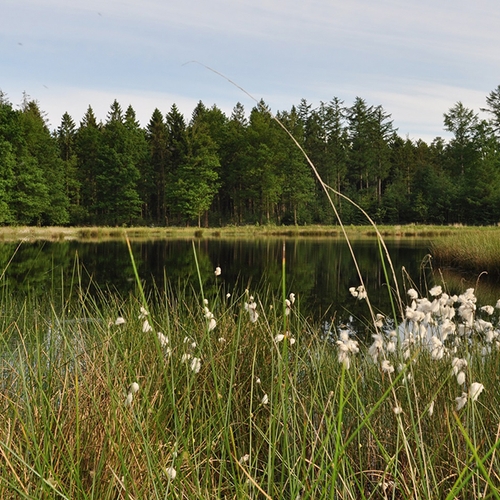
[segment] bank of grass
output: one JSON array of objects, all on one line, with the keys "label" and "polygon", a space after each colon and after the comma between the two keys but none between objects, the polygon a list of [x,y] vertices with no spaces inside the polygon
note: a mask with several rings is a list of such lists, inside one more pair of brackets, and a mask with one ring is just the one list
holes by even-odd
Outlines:
[{"label": "bank of grass", "polygon": [[[0,241],[35,241],[39,240],[54,241],[76,240],[81,241],[105,241],[128,238],[135,241],[174,238],[244,238],[267,237],[342,237],[343,234],[339,226],[323,226],[319,225],[299,226],[253,225],[244,225],[240,226],[226,226],[218,228],[176,227],[112,227],[106,226],[84,227],[49,227],[27,226],[10,226],[0,227]],[[447,226],[417,225],[405,225],[379,226],[381,236],[388,238],[430,238],[454,236],[471,230],[470,228]],[[353,238],[360,237],[376,237],[373,226],[345,226],[348,235]],[[491,231],[500,233],[500,229],[490,228]]]},{"label": "bank of grass", "polygon": [[478,275],[484,271],[495,278],[500,278],[500,231],[496,228],[482,228],[465,231],[460,231],[453,235],[453,238],[436,238],[432,240],[430,250],[436,266],[447,267],[460,270]]},{"label": "bank of grass", "polygon": [[[222,275],[201,278],[215,280],[217,292],[209,298],[176,284],[145,299],[140,293],[125,297],[106,294],[91,297],[74,282],[74,297],[53,304],[49,298],[14,300],[4,287],[0,293],[0,418],[0,499],[154,499],[261,498],[311,499],[404,498],[499,498],[500,393],[499,350],[495,343],[487,345],[478,331],[468,341],[458,342],[441,358],[435,357],[422,343],[413,343],[409,358],[399,343],[396,352],[381,353],[377,361],[360,345],[360,353],[350,352],[349,363],[340,362],[339,328],[310,324],[300,313],[300,289],[287,314],[282,290],[249,290],[227,296]],[[456,412],[456,399],[474,380],[484,384],[485,392]],[[452,356],[467,357],[466,383],[459,387],[450,367]],[[382,370],[382,358],[397,370]]]}]

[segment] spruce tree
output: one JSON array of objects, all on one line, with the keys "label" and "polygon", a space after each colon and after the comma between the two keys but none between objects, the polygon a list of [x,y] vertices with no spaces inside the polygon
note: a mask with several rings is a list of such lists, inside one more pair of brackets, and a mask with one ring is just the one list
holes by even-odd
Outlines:
[{"label": "spruce tree", "polygon": [[141,189],[143,202],[145,205],[145,210],[146,218],[150,218],[157,224],[164,225],[166,222],[166,209],[165,196],[166,182],[167,160],[167,129],[161,113],[157,107],[153,112],[147,128],[148,157],[148,161],[144,166],[141,177]]},{"label": "spruce tree", "polygon": [[80,221],[84,223],[97,223],[99,219],[97,211],[97,200],[98,194],[97,177],[100,167],[100,159],[103,140],[101,130],[101,125],[97,123],[95,115],[91,106],[89,106],[83,118],[77,131],[75,144],[77,156],[77,179],[81,186]]},{"label": "spruce tree", "polygon": [[85,217],[85,212],[82,208],[81,203],[81,181],[78,176],[77,164],[78,160],[76,152],[76,127],[74,121],[68,113],[64,113],[61,120],[61,123],[57,130],[57,138],[61,160],[63,161],[64,174],[65,180],[65,189],[69,204],[70,223],[75,224],[83,222]]},{"label": "spruce tree", "polygon": [[96,200],[97,213],[102,220],[109,224],[115,225],[132,224],[140,217],[141,203],[137,188],[140,175],[136,164],[137,158],[130,132],[125,125],[120,104],[115,100],[112,104],[102,131],[102,148],[98,161],[99,168],[96,178],[97,195]]},{"label": "spruce tree", "polygon": [[177,188],[177,182],[181,168],[183,167],[187,159],[188,151],[188,140],[185,120],[174,103],[166,116],[167,134],[167,165],[165,189],[165,201],[167,209],[167,221],[178,222],[182,220],[183,216],[183,209]]}]

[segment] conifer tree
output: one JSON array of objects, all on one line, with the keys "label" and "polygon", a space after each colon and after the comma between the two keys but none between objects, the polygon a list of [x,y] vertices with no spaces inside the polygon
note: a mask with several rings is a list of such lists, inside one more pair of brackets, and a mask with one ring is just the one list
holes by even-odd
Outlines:
[{"label": "conifer tree", "polygon": [[167,210],[167,220],[172,219],[177,222],[182,219],[182,209],[177,190],[177,182],[180,170],[186,161],[188,153],[188,143],[186,125],[184,118],[174,103],[166,116],[167,134],[167,167],[166,176],[165,199]]},{"label": "conifer tree", "polygon": [[226,126],[226,132],[223,143],[220,149],[221,173],[220,205],[221,209],[232,223],[236,223],[240,224],[244,222],[244,217],[245,197],[243,191],[243,187],[246,182],[245,178],[244,163],[244,157],[247,145],[247,136],[246,131],[248,124],[245,114],[244,106],[240,103],[237,103]]},{"label": "conifer tree", "polygon": [[[284,130],[280,128],[278,132],[282,137],[278,144],[282,158],[283,191],[282,195],[283,209],[280,222],[297,224],[311,221],[310,205],[314,197],[314,190],[315,184],[312,172],[302,153]],[[280,113],[277,117],[300,145],[304,148],[304,127],[294,106],[289,113]]]},{"label": "conifer tree", "polygon": [[78,177],[77,172],[77,162],[78,160],[76,152],[76,127],[74,121],[68,113],[64,113],[61,120],[61,123],[57,130],[57,139],[59,148],[60,156],[63,162],[66,195],[68,199],[70,220],[71,223],[79,223],[83,221],[85,213],[81,205],[81,181]]},{"label": "conifer tree", "polygon": [[98,221],[97,208],[97,198],[98,194],[97,177],[100,167],[100,158],[102,147],[102,140],[101,125],[97,123],[95,115],[91,106],[89,106],[81,122],[76,135],[77,171],[77,179],[81,186],[81,200],[80,221],[86,223],[94,223]]},{"label": "conifer tree", "polygon": [[[217,192],[219,186],[218,179],[218,172],[220,165],[216,144],[209,132],[209,127],[204,121],[203,112],[194,116],[188,131],[188,140],[189,150],[184,162],[179,167],[175,184],[176,194],[176,205],[180,213],[188,219],[196,218],[199,228],[201,225],[201,216],[208,211]],[[205,217],[205,226],[208,226],[208,217]]]},{"label": "conifer tree", "polygon": [[120,104],[115,100],[112,104],[102,131],[103,146],[99,159],[99,170],[96,177],[97,194],[96,205],[98,215],[109,224],[117,225],[130,224],[137,220],[140,216],[141,203],[137,188],[140,175],[136,164],[137,160],[134,142],[131,138],[130,131],[125,124]]},{"label": "conifer tree", "polygon": [[65,224],[69,222],[68,201],[65,190],[65,179],[63,163],[59,156],[56,139],[52,136],[37,103],[25,96],[20,115],[20,123],[24,137],[17,165],[15,192],[13,196],[13,201],[18,219],[21,223],[52,225]]},{"label": "conifer tree", "polygon": [[151,217],[157,224],[164,225],[166,222],[166,208],[165,197],[166,183],[167,161],[167,129],[161,112],[156,108],[153,113],[147,128],[147,138],[149,153],[149,160],[145,165],[142,174],[141,181],[142,199],[146,206],[145,210],[146,218]]},{"label": "conifer tree", "polygon": [[16,135],[17,123],[18,119],[17,114],[12,108],[12,106],[5,95],[0,90],[0,224],[6,224],[15,223],[16,219],[11,207],[12,201],[12,194],[15,183],[14,175],[16,160],[13,148],[13,142]]}]

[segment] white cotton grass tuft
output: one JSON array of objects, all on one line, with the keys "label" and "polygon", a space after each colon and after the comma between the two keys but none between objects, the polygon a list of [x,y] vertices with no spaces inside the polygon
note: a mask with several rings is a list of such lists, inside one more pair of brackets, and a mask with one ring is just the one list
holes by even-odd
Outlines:
[{"label": "white cotton grass tuft", "polygon": [[428,413],[431,418],[434,412],[435,401],[433,399],[430,404],[428,409]]},{"label": "white cotton grass tuft", "polygon": [[390,362],[386,359],[385,358],[382,362],[381,368],[383,372],[388,373],[392,373],[394,372],[394,368]]},{"label": "white cotton grass tuft", "polygon": [[121,325],[126,323],[126,321],[123,317],[119,316],[120,317],[117,317],[114,323],[116,325]]},{"label": "white cotton grass tuft", "polygon": [[394,330],[390,332],[390,337],[386,344],[386,351],[389,353],[395,353],[397,348],[397,332]]},{"label": "white cotton grass tuft", "polygon": [[245,302],[244,306],[245,310],[247,310],[249,314],[250,322],[254,323],[258,321],[259,314],[256,309],[257,309],[257,304],[254,300],[254,296],[250,296],[249,298],[249,302]]},{"label": "white cotton grass tuft", "polygon": [[217,324],[217,323],[213,314],[205,305],[204,310],[204,315],[205,317],[208,321],[207,325],[208,327],[208,331],[212,331],[216,328]]},{"label": "white cotton grass tuft", "polygon": [[349,369],[351,364],[351,356],[358,353],[359,349],[358,342],[350,338],[348,330],[341,330],[339,336],[339,340],[335,341],[338,347],[338,362],[342,364],[345,369]]},{"label": "white cotton grass tuft", "polygon": [[471,384],[469,388],[468,395],[472,401],[476,401],[478,397],[484,389],[484,385],[478,382],[475,382]]},{"label": "white cotton grass tuft", "polygon": [[359,300],[363,300],[367,298],[367,294],[365,289],[363,285],[361,285],[356,288],[357,287],[351,287],[350,286],[349,291],[353,297],[357,298]]},{"label": "white cotton grass tuft", "polygon": [[275,342],[278,343],[279,343],[285,340],[285,339],[288,340],[289,344],[291,345],[295,344],[296,341],[294,337],[292,336],[291,336],[290,332],[286,331],[285,334],[277,334],[274,338]]},{"label": "white cotton grass tuft", "polygon": [[267,405],[269,401],[269,398],[267,394],[265,393],[261,399],[261,404],[263,405]]},{"label": "white cotton grass tuft", "polygon": [[466,405],[467,401],[467,393],[463,392],[462,391],[462,395],[458,397],[455,398],[456,406],[456,410],[458,411],[460,410]]},{"label": "white cotton grass tuft", "polygon": [[169,340],[168,337],[161,332],[157,332],[157,336],[159,343],[161,347],[165,347],[169,344]]},{"label": "white cotton grass tuft", "polygon": [[480,308],[480,310],[484,312],[488,315],[492,315],[494,312],[494,307],[490,305],[485,305]]},{"label": "white cotton grass tuft", "polygon": [[446,349],[443,343],[437,336],[433,335],[430,340],[431,357],[435,360],[439,360],[443,358],[446,351]]},{"label": "white cotton grass tuft", "polygon": [[456,376],[457,382],[459,385],[463,385],[465,383],[466,375],[465,370],[468,365],[467,359],[454,357],[452,360],[452,370],[454,375]]},{"label": "white cotton grass tuft", "polygon": [[176,469],[173,467],[167,467],[165,470],[166,475],[169,480],[172,481],[176,479],[177,473]]},{"label": "white cotton grass tuft", "polygon": [[201,359],[197,357],[193,357],[191,360],[190,367],[192,371],[196,374],[199,373],[199,372],[201,368]]},{"label": "white cotton grass tuft", "polygon": [[368,353],[372,358],[375,364],[378,360],[378,356],[384,353],[384,340],[381,334],[372,334],[372,339],[373,337],[374,341],[369,348]]},{"label": "white cotton grass tuft", "polygon": [[142,328],[142,332],[145,333],[151,332],[153,328],[152,327],[149,322],[148,319],[144,319]]},{"label": "white cotton grass tuft", "polygon": [[221,275],[221,271],[222,272],[220,267],[216,267],[214,273],[216,277]]},{"label": "white cotton grass tuft", "polygon": [[127,407],[131,407],[133,400],[134,394],[136,394],[139,390],[139,385],[137,382],[133,382],[129,387],[127,393],[127,395],[125,401],[125,406]]},{"label": "white cotton grass tuft", "polygon": [[377,328],[382,328],[384,323],[384,320],[385,316],[379,313],[376,314],[375,322],[376,323],[374,323]]}]

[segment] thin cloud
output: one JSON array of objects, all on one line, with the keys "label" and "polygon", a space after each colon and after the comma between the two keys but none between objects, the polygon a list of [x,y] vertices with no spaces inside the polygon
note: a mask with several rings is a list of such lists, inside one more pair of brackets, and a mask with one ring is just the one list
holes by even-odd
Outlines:
[{"label": "thin cloud", "polygon": [[[13,97],[26,90],[41,101],[52,122],[58,122],[61,109],[78,105],[80,110],[89,104],[88,96],[102,96],[107,108],[114,98],[129,96],[138,114],[145,116],[171,98],[181,103],[188,117],[197,101],[215,103],[225,111],[241,100],[248,110],[254,103],[240,91],[205,69],[182,66],[186,61],[197,60],[224,74],[257,98],[264,97],[274,110],[288,109],[302,98],[312,102],[327,101],[336,96],[348,103],[357,95],[383,105],[402,133],[428,138],[433,131],[442,134],[442,115],[459,99],[473,107],[498,85],[498,69],[500,61],[500,14],[495,0],[462,1],[354,0],[348,2],[337,0],[228,0],[169,2],[162,1],[102,0],[20,0],[3,6],[0,23],[0,58],[3,64],[0,88]],[[49,88],[37,95],[43,84]],[[159,99],[156,105],[150,101],[155,97]]]}]

